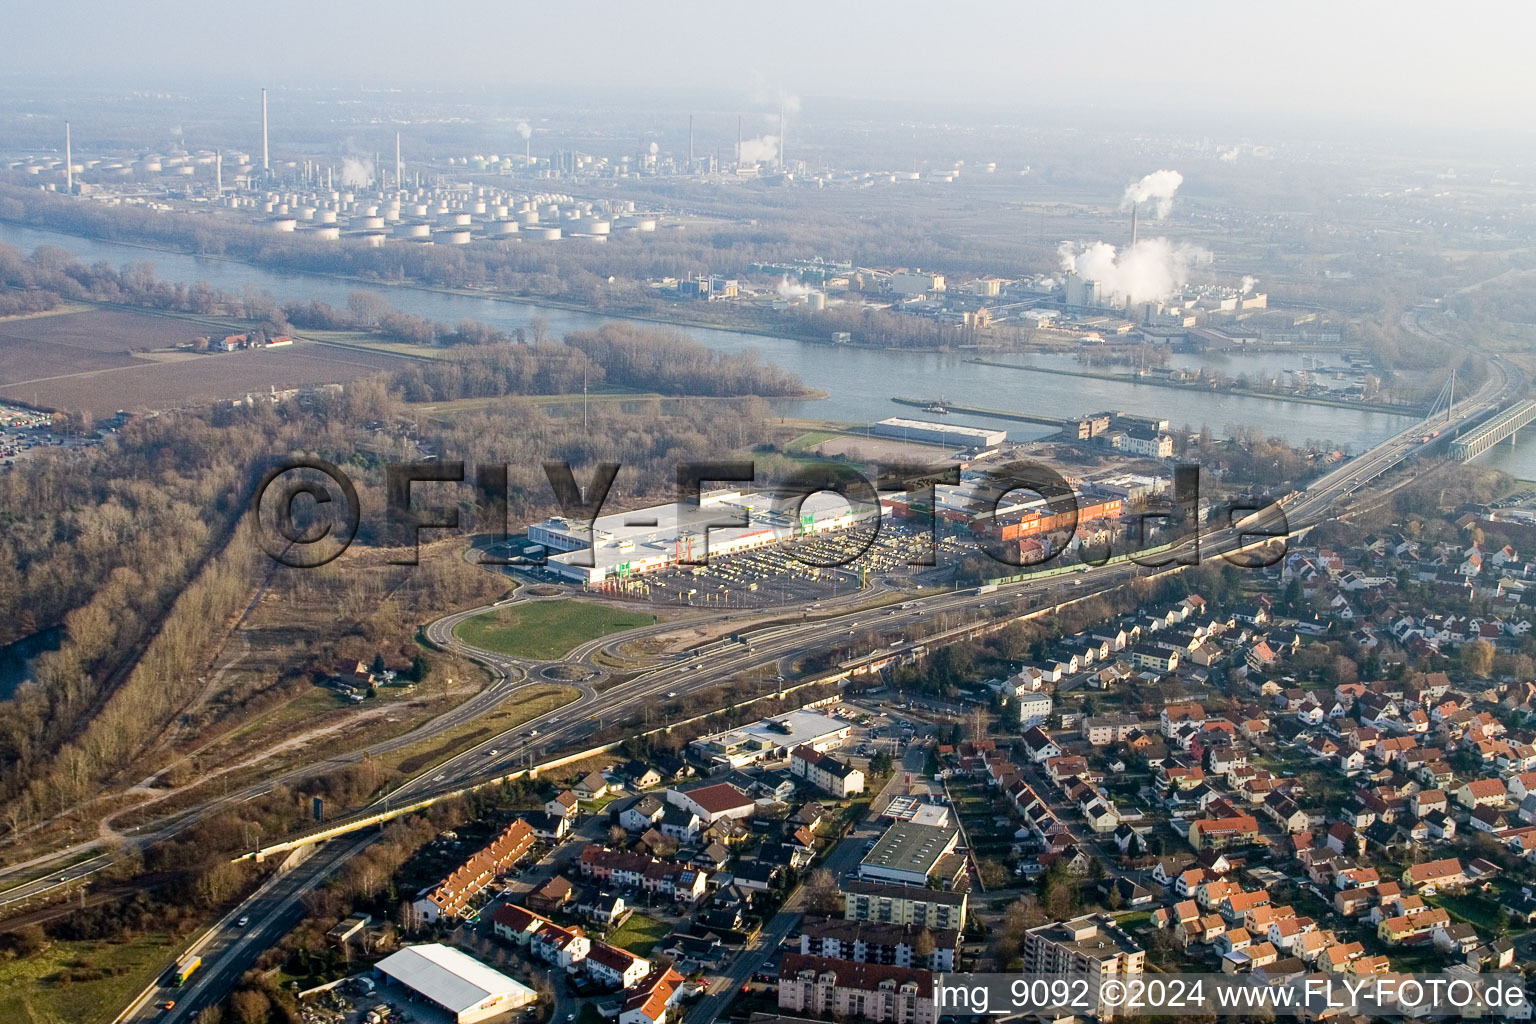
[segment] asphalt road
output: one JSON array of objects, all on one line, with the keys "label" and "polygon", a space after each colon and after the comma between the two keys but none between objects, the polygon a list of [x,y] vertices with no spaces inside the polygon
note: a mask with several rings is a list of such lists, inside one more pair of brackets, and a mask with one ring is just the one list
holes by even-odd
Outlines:
[{"label": "asphalt road", "polygon": [[[350,836],[317,849],[307,860],[289,872],[276,876],[217,924],[194,951],[202,955],[204,963],[182,987],[158,984],[137,1011],[122,1019],[129,1021],[155,1021],[166,1024],[192,1020],[202,1008],[221,1001],[247,970],[252,968],[261,954],[294,928],[304,916],[302,897],[325,881],[328,877],[377,838],[377,832],[359,838]],[[172,1010],[163,1009],[168,1000],[176,1002]],[[243,917],[249,920],[243,928],[238,923]]]}]

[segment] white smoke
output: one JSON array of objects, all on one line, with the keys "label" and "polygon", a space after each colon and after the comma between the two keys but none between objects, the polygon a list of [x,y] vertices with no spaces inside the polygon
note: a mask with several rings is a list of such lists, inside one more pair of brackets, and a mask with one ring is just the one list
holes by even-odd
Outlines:
[{"label": "white smoke", "polygon": [[659,145],[654,141],[649,144],[649,152],[651,156],[656,156],[659,152]]},{"label": "white smoke", "polygon": [[779,139],[777,135],[765,135],[759,138],[742,140],[741,147],[740,160],[743,164],[756,163],[771,163],[777,158]]},{"label": "white smoke", "polygon": [[1153,172],[1126,187],[1122,202],[1122,210],[1144,202],[1155,201],[1155,214],[1158,220],[1166,218],[1171,211],[1173,196],[1184,180],[1178,171],[1164,169]]},{"label": "white smoke", "polygon": [[1242,146],[1234,146],[1229,149],[1223,150],[1219,155],[1219,159],[1223,162],[1235,162],[1241,154]]},{"label": "white smoke", "polygon": [[1099,283],[1102,294],[1111,300],[1132,303],[1161,300],[1174,294],[1188,282],[1190,266],[1200,249],[1185,245],[1176,246],[1166,238],[1144,238],[1123,252],[1107,242],[1096,242],[1081,248],[1071,243],[1063,242],[1058,251],[1062,271]]},{"label": "white smoke", "polygon": [[366,157],[349,157],[344,158],[341,168],[341,180],[344,185],[356,187],[366,186],[374,177],[374,168],[372,160]]},{"label": "white smoke", "polygon": [[527,140],[531,138],[532,130],[530,125],[525,121],[519,121],[516,126],[516,130],[522,139]]},{"label": "white smoke", "polygon": [[1241,280],[1240,291],[1240,295],[1246,295],[1252,292],[1258,283],[1257,279],[1250,275],[1244,275]]},{"label": "white smoke", "polygon": [[803,283],[791,281],[785,274],[777,285],[777,293],[781,299],[789,300],[806,297],[814,290]]}]

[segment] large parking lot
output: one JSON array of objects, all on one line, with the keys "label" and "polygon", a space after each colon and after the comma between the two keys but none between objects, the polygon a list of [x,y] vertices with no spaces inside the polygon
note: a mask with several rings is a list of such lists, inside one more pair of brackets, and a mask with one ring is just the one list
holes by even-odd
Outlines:
[{"label": "large parking lot", "polygon": [[845,594],[876,578],[912,579],[931,568],[908,563],[931,558],[931,541],[923,531],[885,521],[872,541],[868,527],[810,538],[724,557],[710,556],[706,565],[678,567],[634,577],[626,581],[626,593],[660,603],[746,607],[766,607],[804,604]]}]

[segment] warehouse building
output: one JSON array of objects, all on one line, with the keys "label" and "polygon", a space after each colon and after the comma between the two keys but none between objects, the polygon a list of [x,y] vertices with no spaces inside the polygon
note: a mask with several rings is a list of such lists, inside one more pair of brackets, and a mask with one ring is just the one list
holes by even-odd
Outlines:
[{"label": "warehouse building", "polygon": [[[879,512],[875,507],[856,509],[836,493],[819,492],[804,496],[719,489],[702,493],[697,504],[679,502],[601,516],[591,523],[557,516],[529,526],[528,540],[549,550],[548,568],[572,581],[593,585],[667,568],[683,562],[697,562],[785,542],[800,537],[844,530]],[[745,525],[716,526],[724,521]]]},{"label": "warehouse building", "polygon": [[979,450],[994,448],[1005,442],[1007,435],[1005,430],[970,427],[954,424],[894,417],[880,421],[872,427],[872,433],[878,436]]},{"label": "warehouse building", "polygon": [[963,868],[963,858],[954,855],[959,836],[959,829],[921,825],[905,821],[898,821],[891,825],[861,861],[858,871],[860,880],[899,885],[926,886],[935,877],[951,882]]},{"label": "warehouse building", "polygon": [[851,733],[852,726],[843,719],[809,710],[798,710],[693,741],[690,745],[696,756],[705,763],[738,768],[761,761],[781,758],[797,747],[803,746],[817,752],[824,752],[841,746]]},{"label": "warehouse building", "polygon": [[532,989],[452,947],[433,943],[406,947],[378,962],[374,967],[377,973],[409,990],[414,998],[431,1004],[448,1013],[457,1024],[475,1024],[534,1003],[537,997]]}]

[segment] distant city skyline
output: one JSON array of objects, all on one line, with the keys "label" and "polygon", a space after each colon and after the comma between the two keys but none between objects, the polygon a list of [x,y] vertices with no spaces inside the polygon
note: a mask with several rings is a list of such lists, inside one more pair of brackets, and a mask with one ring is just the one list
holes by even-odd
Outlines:
[{"label": "distant city skyline", "polygon": [[97,1],[21,7],[7,14],[6,60],[0,84],[34,81],[156,89],[201,82],[461,89],[510,88],[591,96],[716,89],[770,105],[810,98],[968,105],[1052,120],[1071,110],[1118,120],[1139,113],[1160,129],[1193,115],[1221,119],[1211,130],[1232,131],[1242,119],[1429,126],[1527,134],[1536,85],[1524,49],[1536,26],[1536,5],[1490,1],[1450,10],[1422,2],[1329,4],[1306,0],[1277,9],[1197,0],[1169,7],[1112,0],[1092,7],[984,2],[937,5],[891,0],[876,7],[787,2],[755,8],[610,2],[577,11],[464,0],[431,6],[387,0],[312,5],[279,0],[252,9],[171,0],[140,10]]}]

